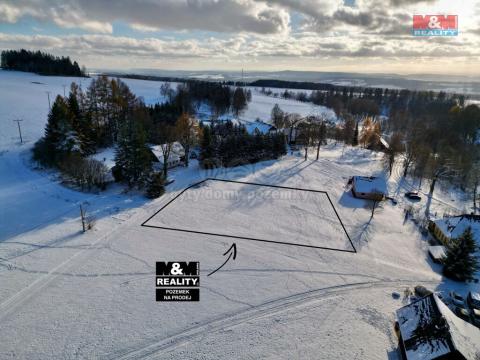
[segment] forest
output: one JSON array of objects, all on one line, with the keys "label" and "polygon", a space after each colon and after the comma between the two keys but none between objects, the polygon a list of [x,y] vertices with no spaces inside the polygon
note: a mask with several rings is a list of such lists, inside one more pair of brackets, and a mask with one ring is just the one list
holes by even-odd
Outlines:
[{"label": "forest", "polygon": [[[250,95],[241,88],[234,89],[225,85],[205,82],[189,82],[172,89],[169,83],[162,85],[161,92],[167,98],[165,102],[149,106],[131,92],[127,85],[119,79],[112,79],[105,76],[101,76],[92,79],[86,90],[72,82],[68,96],[57,96],[50,109],[44,135],[33,147],[33,159],[40,165],[59,169],[65,181],[83,190],[105,189],[108,179],[108,169],[100,162],[89,157],[100,149],[108,147],[115,147],[116,151],[114,167],[112,173],[116,181],[124,182],[130,187],[145,188],[148,196],[153,197],[161,195],[168,173],[167,163],[174,143],[179,142],[185,150],[185,165],[188,166],[189,154],[193,146],[198,145],[203,131],[194,117],[194,108],[201,102],[209,104],[213,112],[212,119],[228,111],[238,114],[246,108]],[[149,145],[160,145],[163,153],[163,168],[160,175],[152,170],[153,157]],[[257,146],[266,148],[270,154],[273,150],[271,142],[266,141]],[[242,131],[241,135],[250,141],[249,135]],[[265,154],[257,158],[264,159]]]},{"label": "forest", "polygon": [[[179,141],[185,150],[187,166],[190,152],[195,146],[200,148],[200,165],[207,168],[236,166],[279,157],[285,153],[285,138],[296,146],[304,146],[306,160],[310,148],[315,147],[318,159],[321,147],[328,138],[354,146],[384,151],[386,170],[391,173],[396,162],[401,160],[403,175],[430,181],[432,195],[438,180],[458,186],[465,191],[471,191],[475,210],[477,206],[477,189],[480,182],[480,158],[478,150],[480,119],[480,108],[468,103],[462,95],[404,90],[336,88],[328,91],[294,92],[287,89],[276,95],[325,106],[334,109],[339,121],[333,124],[320,116],[303,117],[285,112],[277,105],[272,109],[271,121],[277,131],[262,135],[249,135],[243,126],[216,120],[222,115],[228,113],[239,115],[245,110],[252,95],[248,88],[228,86],[224,83],[190,80],[179,84],[174,90],[168,82],[162,84],[160,91],[166,101],[149,106],[145,105],[141,98],[137,98],[121,80],[101,76],[93,79],[86,90],[73,83],[68,97],[57,97],[50,112],[45,135],[34,148],[34,158],[44,165],[57,167],[75,179],[80,187],[104,187],[106,175],[99,178],[76,174],[82,167],[70,167],[71,163],[85,163],[84,171],[102,168],[87,157],[99,149],[114,146],[117,150],[117,165],[113,171],[116,180],[126,182],[128,186],[147,187],[152,178],[152,161],[147,144],[157,144],[162,146],[165,157],[169,156],[173,142]],[[195,113],[203,103],[211,108],[211,126],[203,126],[195,120]],[[166,180],[168,169],[164,164],[163,180],[157,179],[157,183]],[[262,90],[267,95],[275,96],[270,90]]]},{"label": "forest", "polygon": [[82,70],[76,61],[72,61],[69,57],[59,57],[39,51],[31,51],[22,49],[20,50],[4,50],[1,54],[1,67],[6,70],[13,70],[36,73],[42,75],[70,76],[81,77],[86,76],[86,71],[83,67]]},{"label": "forest", "polygon": [[231,167],[250,164],[266,160],[276,159],[286,154],[286,144],[284,134],[275,132],[267,134],[248,134],[243,125],[234,125],[231,121],[227,121],[209,126],[202,127],[202,134],[200,158],[201,163],[204,168]]},{"label": "forest", "polygon": [[480,153],[478,148],[480,141],[480,108],[474,104],[469,104],[463,95],[440,92],[369,88],[338,87],[327,92],[318,90],[310,92],[285,90],[275,94],[269,89],[259,90],[266,95],[298,100],[328,107],[334,110],[337,116],[341,121],[340,125],[329,124],[323,119],[302,119],[294,114],[284,114],[278,106],[272,110],[272,121],[276,126],[298,130],[300,134],[298,141],[311,144],[310,125],[319,122],[327,125],[327,136],[354,146],[358,145],[375,150],[385,151],[385,161],[387,170],[391,174],[394,164],[398,160],[402,162],[403,176],[410,175],[418,180],[426,179],[430,181],[430,198],[439,180],[471,193],[474,211],[478,208],[478,197],[477,190],[480,183]]}]

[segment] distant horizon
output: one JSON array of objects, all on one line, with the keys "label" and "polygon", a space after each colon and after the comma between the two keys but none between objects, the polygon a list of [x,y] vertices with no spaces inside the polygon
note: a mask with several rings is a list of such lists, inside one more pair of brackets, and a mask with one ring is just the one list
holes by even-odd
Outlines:
[{"label": "distant horizon", "polygon": [[[475,75],[459,73],[450,73],[446,74],[442,73],[426,73],[422,72],[418,73],[384,72],[368,72],[352,71],[330,70],[312,70],[292,69],[272,70],[250,69],[244,69],[244,75],[263,73],[283,73],[287,72],[298,73],[338,74],[354,75],[399,76],[397,77],[420,76],[462,77],[467,78],[476,78],[475,82],[480,82],[480,75]],[[134,73],[139,71],[170,72],[213,73],[231,73],[240,74],[242,73],[242,69],[225,69],[227,70],[209,68],[201,69],[184,69],[180,68],[176,69],[156,68],[111,68],[94,67],[86,69],[90,71],[113,72],[123,72],[127,74],[145,75],[146,74]]]}]

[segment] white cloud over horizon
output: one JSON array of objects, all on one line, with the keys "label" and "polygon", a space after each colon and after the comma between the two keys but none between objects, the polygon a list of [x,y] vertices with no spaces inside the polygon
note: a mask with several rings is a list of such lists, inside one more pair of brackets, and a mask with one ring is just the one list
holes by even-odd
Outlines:
[{"label": "white cloud over horizon", "polygon": [[[170,69],[223,69],[244,67],[261,70],[272,69],[353,71],[357,62],[358,72],[431,72],[480,74],[479,57],[480,36],[479,32],[480,8],[474,0],[468,0],[456,5],[447,0],[358,0],[346,6],[342,0],[118,0],[113,2],[104,0],[28,0],[0,1],[0,49],[13,48],[41,49],[60,55],[69,55],[89,67],[104,68],[125,68],[146,67]],[[459,15],[460,33],[458,37],[446,38],[415,38],[410,33],[413,14],[432,14],[449,13]],[[40,34],[35,31],[15,33],[10,27],[29,19],[60,28],[56,33]],[[116,30],[119,23],[127,25],[132,31],[123,33]],[[2,30],[2,23],[10,26],[8,33]]]}]

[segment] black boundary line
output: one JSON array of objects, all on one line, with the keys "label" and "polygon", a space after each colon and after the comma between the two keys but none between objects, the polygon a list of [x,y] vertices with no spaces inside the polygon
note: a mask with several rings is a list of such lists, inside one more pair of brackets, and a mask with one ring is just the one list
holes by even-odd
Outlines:
[{"label": "black boundary line", "polygon": [[[141,226],[145,227],[189,233],[199,234],[213,236],[255,241],[303,247],[351,253],[358,253],[337,211],[332,202],[328,192],[321,190],[306,189],[264,184],[259,183],[245,182],[231,180],[211,178],[207,178],[203,180],[193,184],[187,187],[178,194],[142,223]],[[149,221],[188,190],[208,181],[230,182],[233,183],[259,186],[294,190],[321,193],[326,194],[328,200],[332,207],[337,218],[353,249],[353,250],[333,248],[302,244],[254,238],[237,236],[233,235],[205,232],[175,228],[165,227],[153,225],[147,225],[148,220]]]}]

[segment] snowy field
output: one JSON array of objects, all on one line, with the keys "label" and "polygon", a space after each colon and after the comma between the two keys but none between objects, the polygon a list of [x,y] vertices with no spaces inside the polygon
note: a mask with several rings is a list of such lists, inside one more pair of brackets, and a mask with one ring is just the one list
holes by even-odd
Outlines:
[{"label": "snowy field", "polygon": [[275,104],[278,104],[283,111],[289,113],[296,113],[302,116],[307,116],[311,115],[318,116],[324,116],[327,120],[336,121],[336,116],[333,110],[325,107],[306,102],[301,102],[296,100],[290,99],[277,98],[262,94],[258,89],[252,89],[252,102],[248,104],[248,108],[239,118],[243,120],[254,120],[258,118],[261,120],[269,122],[271,117],[271,111]]},{"label": "snowy field", "polygon": [[[195,160],[189,168],[176,168],[170,175],[175,181],[162,198],[148,202],[140,193],[123,193],[121,186],[98,194],[80,193],[63,187],[53,174],[33,170],[29,161],[29,148],[43,133],[48,107],[46,91],[51,91],[51,100],[71,79],[0,71],[0,242],[0,359],[92,359],[152,358],[165,359],[284,359],[301,358],[324,359],[398,359],[397,340],[393,331],[394,311],[405,304],[392,296],[392,292],[403,293],[404,288],[422,284],[433,290],[445,291],[454,287],[463,294],[479,284],[457,284],[442,278],[439,267],[429,260],[426,250],[428,244],[411,221],[405,221],[404,208],[410,205],[402,193],[418,185],[408,180],[400,180],[397,169],[388,181],[389,193],[399,199],[399,203],[384,202],[371,219],[370,202],[353,198],[345,186],[350,176],[379,174],[383,172],[382,155],[363,149],[331,144],[322,148],[320,161],[304,160],[300,153],[290,154],[277,161],[269,161],[245,167],[207,171],[199,169]],[[212,276],[205,276],[225,262],[223,254],[232,244],[233,239],[145,228],[140,225],[185,188],[209,177],[327,191],[359,253],[353,254],[237,239],[237,257]],[[199,261],[201,270],[200,303],[156,303],[154,285],[156,261]],[[254,223],[264,216],[285,229],[301,228],[305,209],[319,213],[318,203],[288,204],[289,211],[276,211],[267,203],[263,202],[246,216]],[[175,221],[182,226],[191,226],[190,221],[209,215],[224,232],[238,225],[221,203],[183,206]],[[440,188],[432,205],[439,213],[452,205],[462,210],[470,205],[455,191],[444,191]],[[87,201],[96,221],[95,228],[82,235],[78,205]],[[152,100],[158,95],[157,86],[136,79],[130,83],[134,92]],[[19,145],[16,125],[11,119],[22,117],[26,143]],[[419,211],[424,211],[426,202],[415,203]],[[321,231],[313,225],[308,231]]]},{"label": "snowy field", "polygon": [[151,219],[144,224],[148,226],[219,234],[237,237],[251,238],[290,245],[295,245],[326,248],[343,251],[354,251],[328,198],[326,193],[295,189],[276,188],[256,185],[208,180],[189,189],[167,206]]}]

